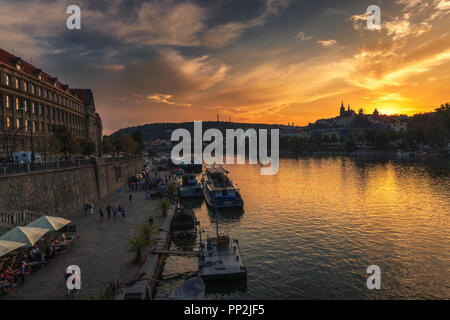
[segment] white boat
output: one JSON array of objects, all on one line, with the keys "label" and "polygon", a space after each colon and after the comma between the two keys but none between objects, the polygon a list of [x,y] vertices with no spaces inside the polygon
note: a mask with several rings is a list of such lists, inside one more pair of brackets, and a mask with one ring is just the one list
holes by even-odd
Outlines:
[{"label": "white boat", "polygon": [[196,176],[192,174],[191,175],[187,174],[188,175],[183,175],[181,178],[181,183],[179,189],[179,194],[180,198],[190,198],[203,197],[202,187],[201,185],[197,180]]},{"label": "white boat", "polygon": [[191,279],[186,281],[172,292],[168,298],[168,300],[203,300],[205,292],[205,284],[203,280],[199,277]]},{"label": "white boat", "polygon": [[238,189],[234,186],[228,176],[229,171],[220,166],[215,165],[211,166],[207,166],[206,171],[202,178],[203,191],[206,202],[209,206],[215,209],[238,208],[242,208],[244,203]]}]

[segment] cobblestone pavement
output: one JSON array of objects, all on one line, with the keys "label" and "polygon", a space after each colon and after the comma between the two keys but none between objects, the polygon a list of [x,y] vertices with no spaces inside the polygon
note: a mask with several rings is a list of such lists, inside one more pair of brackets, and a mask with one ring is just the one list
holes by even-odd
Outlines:
[{"label": "cobblestone pavement", "polygon": [[[113,282],[118,278],[121,283],[131,280],[138,275],[141,265],[133,264],[134,252],[128,252],[128,239],[135,234],[137,225],[150,217],[154,217],[154,224],[162,225],[163,219],[156,208],[159,200],[146,200],[144,191],[133,192],[133,204],[130,208],[128,197],[130,193],[126,186],[122,199],[117,191],[104,200],[95,203],[94,215],[85,216],[81,209],[80,214],[70,218],[77,225],[77,234],[81,238],[63,253],[51,260],[49,264],[28,276],[24,285],[19,285],[14,291],[4,295],[0,299],[69,299],[73,297],[67,297],[67,290],[64,278],[64,272],[69,265],[78,265],[81,269],[82,286],[78,299],[90,299],[89,295],[98,296],[108,282]],[[104,221],[100,221],[98,209],[103,205],[104,209],[109,204],[116,206],[120,203],[125,204],[128,213],[123,220],[119,215],[115,218],[107,219],[106,208]],[[144,251],[143,259],[147,258]]]}]

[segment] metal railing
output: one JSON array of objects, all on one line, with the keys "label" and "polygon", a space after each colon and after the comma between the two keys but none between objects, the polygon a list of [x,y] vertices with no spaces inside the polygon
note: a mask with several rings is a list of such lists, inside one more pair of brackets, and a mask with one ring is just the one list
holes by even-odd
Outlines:
[{"label": "metal railing", "polygon": [[0,213],[0,224],[4,226],[14,227],[15,226],[20,225],[24,225],[34,221],[41,217],[43,215],[26,210],[19,212],[7,213],[3,213],[5,212]]},{"label": "metal railing", "polygon": [[139,158],[139,156],[121,156],[123,157],[99,158],[86,159],[66,160],[59,160],[50,162],[30,163],[20,163],[22,164],[12,163],[0,164],[0,176],[12,175],[17,174],[40,171],[51,170],[64,169],[69,168],[95,165],[99,162],[108,163],[122,162],[134,160]]}]

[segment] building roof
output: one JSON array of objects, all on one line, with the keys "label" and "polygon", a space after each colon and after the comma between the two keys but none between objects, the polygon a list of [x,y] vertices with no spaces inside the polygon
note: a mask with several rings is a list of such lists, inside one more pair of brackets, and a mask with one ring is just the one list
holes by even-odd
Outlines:
[{"label": "building roof", "polygon": [[42,81],[54,87],[56,81],[56,88],[57,88],[85,102],[87,100],[81,99],[83,98],[72,92],[75,90],[90,90],[88,89],[72,89],[68,90],[69,86],[61,83],[57,78],[50,75],[44,72],[40,69],[22,59],[18,56],[16,56],[0,48],[0,62],[11,66],[16,69],[16,63],[19,62],[22,66],[22,72],[32,76],[37,77],[40,73],[42,77]]},{"label": "building roof", "polygon": [[70,89],[71,93],[76,96],[85,103],[88,104],[89,94],[91,91],[90,89]]}]

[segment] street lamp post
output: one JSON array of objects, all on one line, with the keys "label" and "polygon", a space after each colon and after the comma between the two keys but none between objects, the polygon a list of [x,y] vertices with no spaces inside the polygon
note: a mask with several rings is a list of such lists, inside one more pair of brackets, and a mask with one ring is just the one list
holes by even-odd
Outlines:
[{"label": "street lamp post", "polygon": [[32,104],[31,100],[31,96],[29,92],[29,88],[27,87],[28,94],[30,106],[30,118],[31,124],[30,129],[31,133],[30,138],[31,152],[32,150],[31,157],[31,163],[35,164],[34,142],[33,144],[33,128],[34,124],[32,115],[33,115],[34,108],[31,108]]}]

